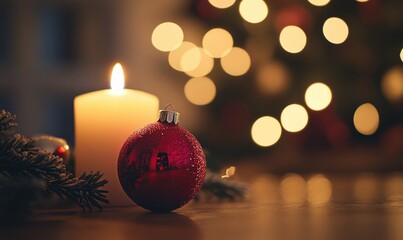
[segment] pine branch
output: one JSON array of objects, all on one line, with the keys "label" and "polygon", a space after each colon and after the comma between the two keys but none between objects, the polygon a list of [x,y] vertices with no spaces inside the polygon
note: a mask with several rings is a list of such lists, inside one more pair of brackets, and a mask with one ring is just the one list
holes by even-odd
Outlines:
[{"label": "pine branch", "polygon": [[238,182],[225,180],[221,178],[218,174],[213,173],[208,170],[202,187],[200,193],[196,196],[196,200],[200,200],[202,198],[210,199],[211,198],[216,198],[220,200],[226,200],[233,201],[239,199],[243,199],[247,190],[247,186],[244,184]]},{"label": "pine branch", "polygon": [[15,120],[16,116],[11,114],[12,113],[7,112],[4,110],[0,110],[0,131],[1,133],[5,132],[11,128],[16,127],[17,125],[17,124],[13,122]]},{"label": "pine branch", "polygon": [[17,180],[36,178],[45,182],[43,190],[56,193],[63,199],[69,199],[75,202],[83,209],[90,209],[94,208],[102,209],[100,202],[104,203],[108,203],[106,196],[107,191],[100,189],[109,181],[105,180],[101,180],[103,174],[99,172],[86,174],[84,172],[78,179],[67,171],[62,159],[39,148],[34,147],[31,139],[18,134],[10,134],[9,131],[18,125],[14,122],[15,116],[0,109],[0,174],[12,179]]}]

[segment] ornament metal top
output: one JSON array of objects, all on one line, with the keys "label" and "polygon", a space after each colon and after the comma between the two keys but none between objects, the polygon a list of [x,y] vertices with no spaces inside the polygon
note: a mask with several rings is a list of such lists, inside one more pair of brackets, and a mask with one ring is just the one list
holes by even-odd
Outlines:
[{"label": "ornament metal top", "polygon": [[206,163],[204,154],[201,145],[193,135],[178,124],[179,120],[179,112],[171,111],[165,109],[159,112],[159,120],[133,133],[126,141],[121,149],[118,161],[118,173],[120,182],[124,190],[131,199],[140,206],[149,210],[162,212],[171,211],[183,206],[195,197],[203,184],[206,172]]},{"label": "ornament metal top", "polygon": [[172,123],[177,124],[179,123],[179,118],[180,114],[178,112],[166,110],[160,110],[159,113],[159,120],[157,121],[164,123],[164,122],[168,123]]}]

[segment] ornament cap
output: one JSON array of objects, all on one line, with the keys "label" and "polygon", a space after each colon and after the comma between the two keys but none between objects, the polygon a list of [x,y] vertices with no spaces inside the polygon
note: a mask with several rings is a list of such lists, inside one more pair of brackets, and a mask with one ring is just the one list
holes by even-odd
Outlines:
[{"label": "ornament cap", "polygon": [[158,121],[162,123],[166,122],[167,123],[171,123],[175,124],[175,125],[179,123],[179,118],[180,114],[179,113],[175,111],[167,110],[167,107],[171,106],[172,108],[174,107],[170,104],[168,104],[164,109],[159,111],[159,117]]}]

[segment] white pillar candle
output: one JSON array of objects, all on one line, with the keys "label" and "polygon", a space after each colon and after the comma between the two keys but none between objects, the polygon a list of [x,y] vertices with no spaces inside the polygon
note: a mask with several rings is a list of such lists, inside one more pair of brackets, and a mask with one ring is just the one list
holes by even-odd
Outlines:
[{"label": "white pillar candle", "polygon": [[117,173],[117,162],[119,153],[123,144],[130,134],[148,124],[156,121],[159,108],[159,101],[157,97],[148,93],[136,90],[124,89],[124,79],[123,70],[120,64],[116,64],[112,72],[111,89],[92,92],[77,96],[74,101],[75,123],[75,157],[76,175],[80,176],[83,172],[98,171],[104,172],[104,176],[109,182],[104,188],[110,192],[107,195],[110,202],[110,206],[117,206],[132,205],[133,203],[127,196],[120,185]]}]

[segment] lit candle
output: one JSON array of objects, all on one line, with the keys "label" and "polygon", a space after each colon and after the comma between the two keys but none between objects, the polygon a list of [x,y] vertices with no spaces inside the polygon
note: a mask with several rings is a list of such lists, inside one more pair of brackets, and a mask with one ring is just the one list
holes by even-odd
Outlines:
[{"label": "lit candle", "polygon": [[117,63],[112,71],[111,84],[111,89],[97,91],[84,94],[76,97],[74,101],[76,149],[75,153],[76,159],[75,165],[77,175],[81,175],[82,172],[99,171],[103,172],[105,178],[110,182],[105,186],[109,193],[107,194],[111,206],[133,205],[132,201],[127,197],[120,185],[117,173],[117,161],[120,150],[127,137],[136,130],[156,120],[159,107],[159,99],[155,96],[141,91],[124,89],[124,73],[121,65]]}]

